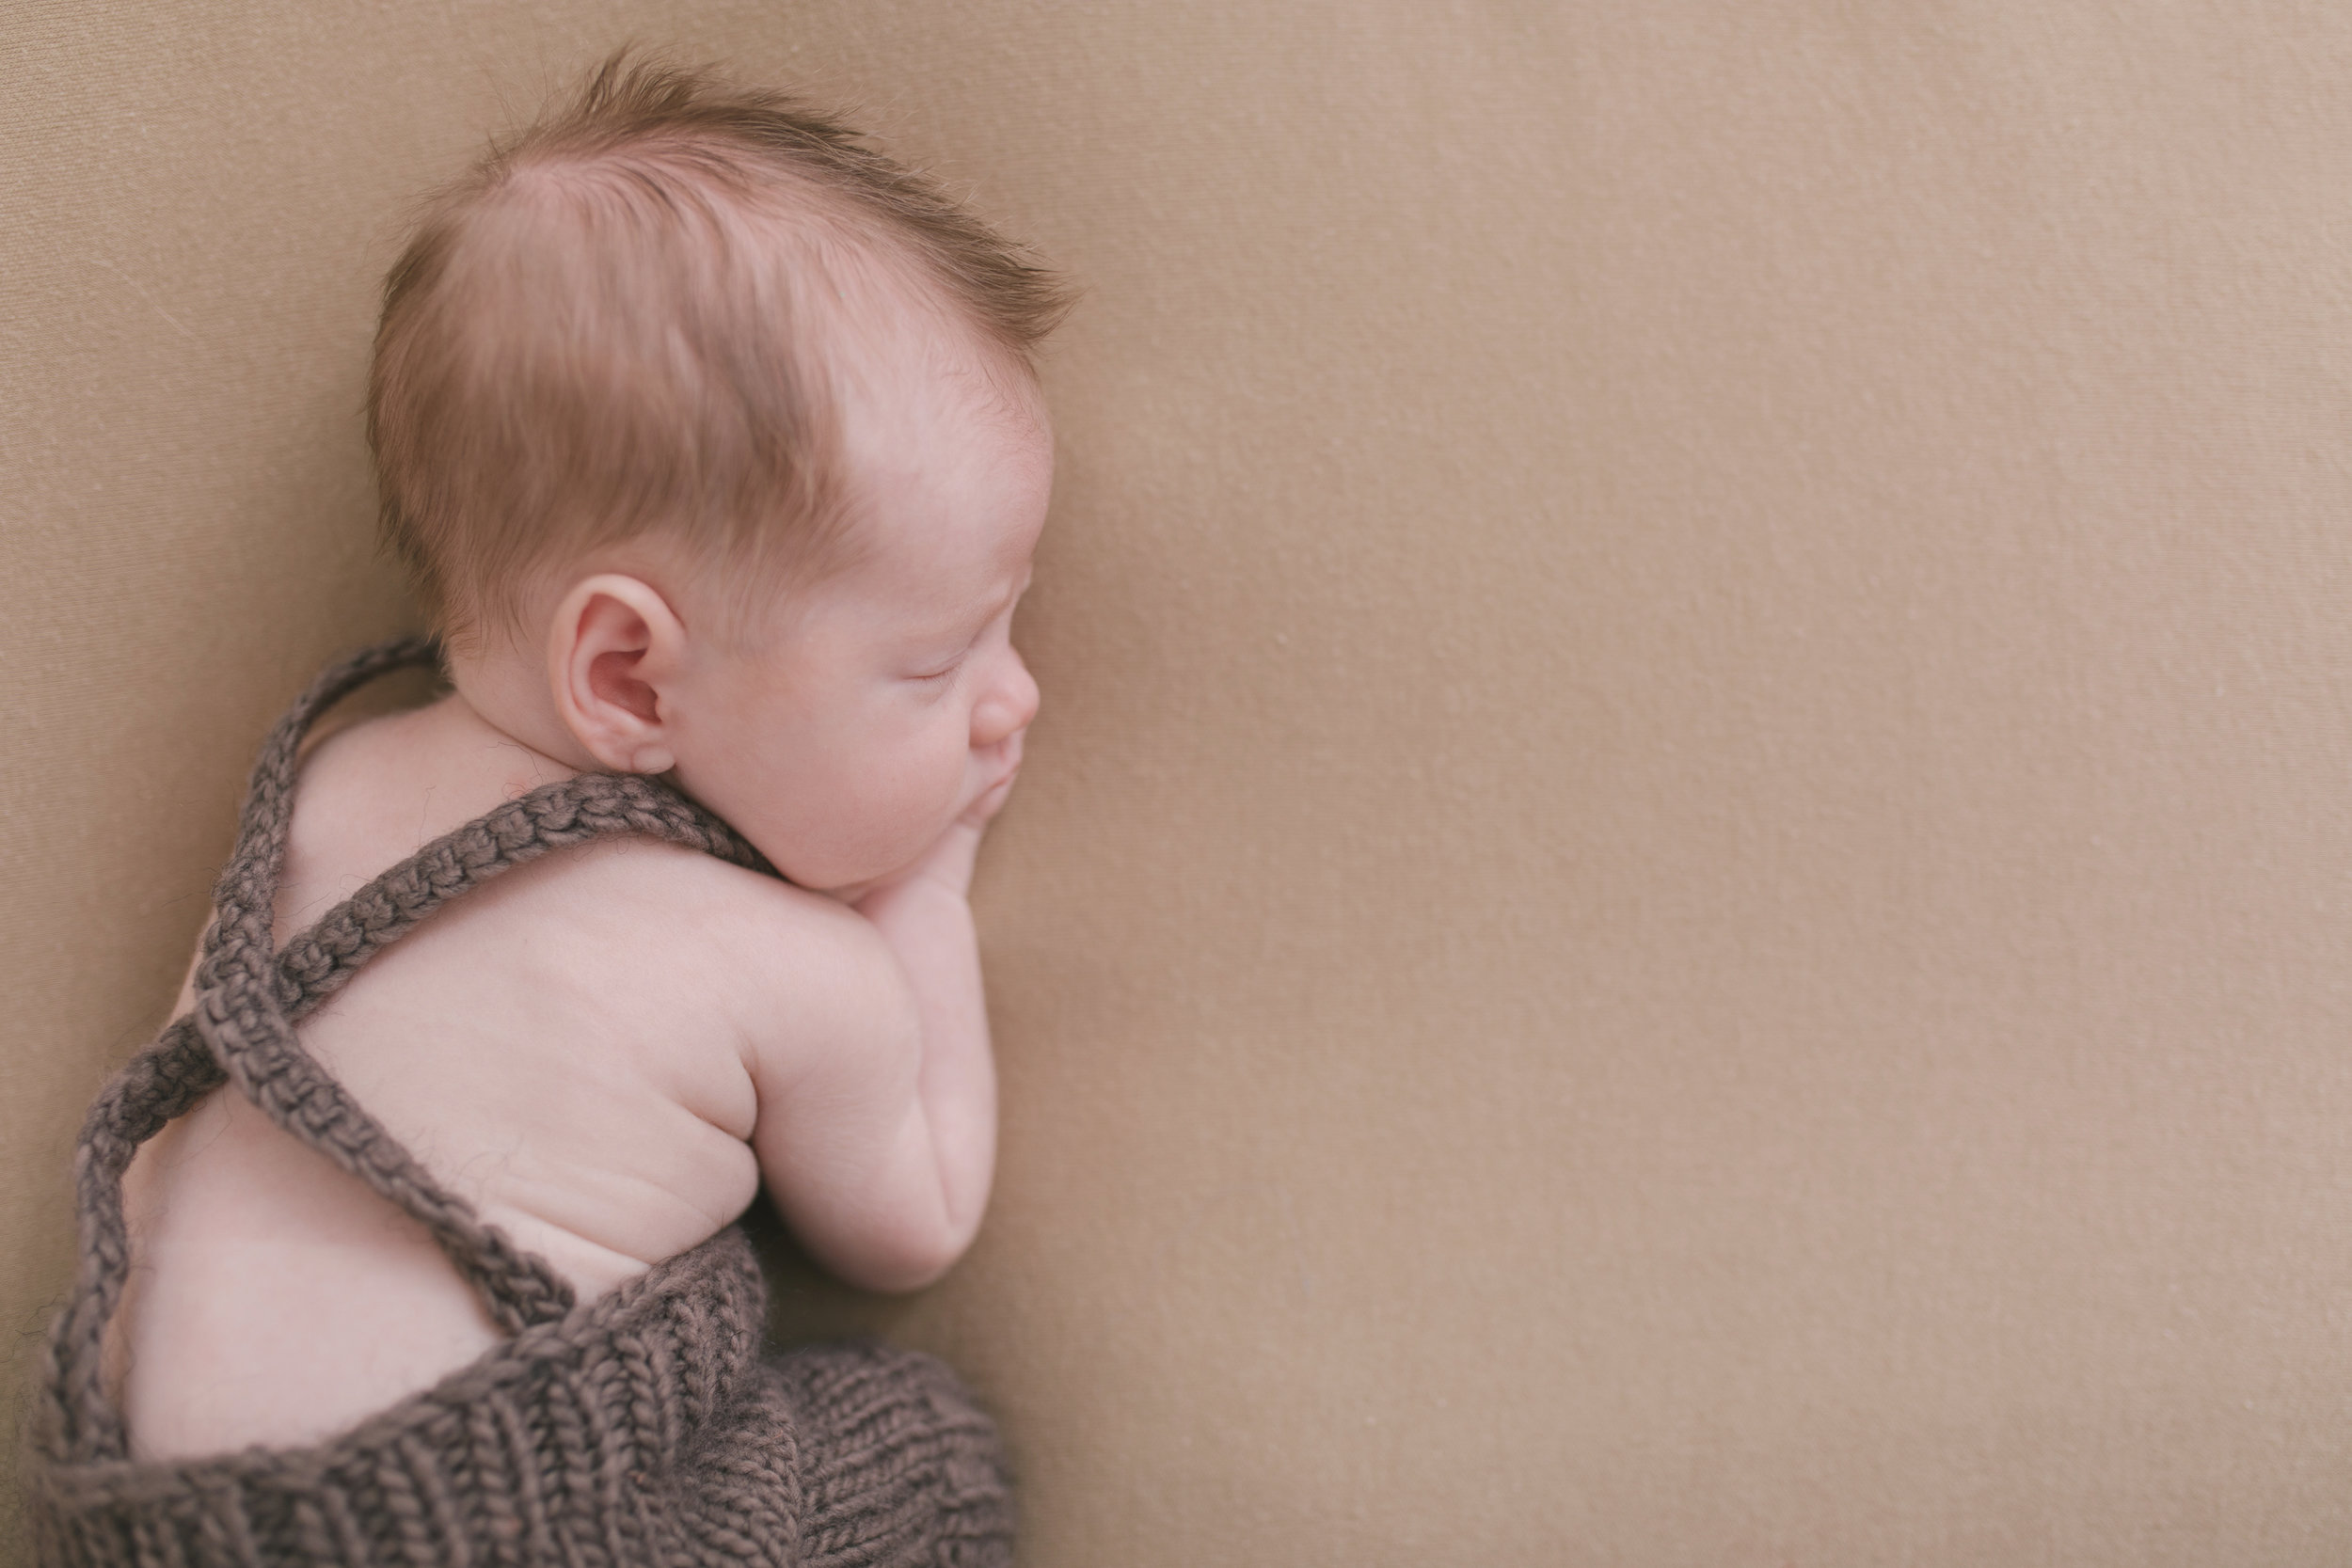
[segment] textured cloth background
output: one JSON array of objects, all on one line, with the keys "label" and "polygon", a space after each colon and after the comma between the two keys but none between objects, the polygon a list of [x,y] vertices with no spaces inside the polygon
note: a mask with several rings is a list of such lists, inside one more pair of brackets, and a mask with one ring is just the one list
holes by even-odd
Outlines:
[{"label": "textured cloth background", "polygon": [[1030,1564],[2340,1564],[2352,1547],[2352,703],[2351,10],[2271,1],[1567,0],[471,0],[437,6],[19,0],[0,13],[1,811],[0,968],[12,1021],[0,1072],[0,1322],[21,1352],[62,1282],[71,1131],[99,1077],[161,1018],[202,913],[253,743],[311,668],[406,616],[370,545],[358,410],[374,286],[411,196],[608,46],[639,36],[842,101],[1089,287],[1050,366],[1062,478],[1022,638],[1047,693],[1024,787],[987,852],[978,891],[1006,1085],[1004,1171],[982,1242],[946,1284],[909,1303],[860,1299],[787,1267],[780,1328],[863,1324],[949,1356],[1000,1410],[1022,1473]]}]

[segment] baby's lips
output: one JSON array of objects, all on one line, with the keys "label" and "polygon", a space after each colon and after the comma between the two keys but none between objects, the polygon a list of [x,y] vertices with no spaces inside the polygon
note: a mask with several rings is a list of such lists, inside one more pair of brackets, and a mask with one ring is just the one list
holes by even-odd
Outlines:
[{"label": "baby's lips", "polygon": [[1019,767],[1017,762],[977,795],[965,810],[964,820],[985,822],[1001,808],[1017,778]]}]

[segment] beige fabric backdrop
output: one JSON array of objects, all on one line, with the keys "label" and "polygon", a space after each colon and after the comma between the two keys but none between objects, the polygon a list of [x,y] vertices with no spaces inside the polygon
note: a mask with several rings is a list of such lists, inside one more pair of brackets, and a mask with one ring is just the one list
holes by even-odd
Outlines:
[{"label": "beige fabric backdrop", "polygon": [[981,1245],[947,1283],[912,1303],[862,1301],[786,1267],[783,1327],[866,1324],[953,1355],[1003,1411],[1025,1477],[1029,1564],[2341,1563],[2352,1555],[2352,10],[2316,3],[1745,0],[479,0],[443,5],[13,0],[0,91],[1,972],[12,1021],[0,1068],[0,1317],[22,1363],[67,1264],[63,1166],[80,1104],[167,1005],[258,733],[311,666],[406,614],[371,547],[357,413],[373,292],[407,199],[552,81],[634,35],[840,100],[1068,266],[1091,291],[1051,365],[1063,476],[1024,638],[1048,694],[1029,771],[979,886],[1006,1087],[1003,1179]]}]

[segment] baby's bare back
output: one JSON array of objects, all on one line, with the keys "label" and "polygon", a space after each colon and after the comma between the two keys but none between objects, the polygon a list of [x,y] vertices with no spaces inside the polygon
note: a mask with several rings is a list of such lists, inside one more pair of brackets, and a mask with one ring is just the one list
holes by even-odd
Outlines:
[{"label": "baby's bare back", "polygon": [[[440,1181],[590,1297],[707,1238],[747,1206],[762,1180],[752,1139],[766,1086],[792,1079],[793,1030],[780,1025],[807,965],[858,942],[857,917],[834,904],[689,850],[641,841],[606,841],[552,855],[431,916],[303,1024],[302,1041]],[[460,1368],[498,1337],[475,1297],[415,1222],[265,1120],[232,1090],[222,1090],[141,1151],[126,1187],[135,1271],[113,1350],[136,1451],[157,1458],[315,1441]],[[453,703],[346,730],[321,747],[305,767],[278,914],[280,942],[410,850],[558,774]]]}]

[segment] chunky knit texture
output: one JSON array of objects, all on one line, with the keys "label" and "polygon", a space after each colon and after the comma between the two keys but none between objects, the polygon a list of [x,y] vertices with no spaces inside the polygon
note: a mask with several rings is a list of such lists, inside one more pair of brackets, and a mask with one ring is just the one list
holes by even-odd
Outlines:
[{"label": "chunky knit texture", "polygon": [[[614,832],[659,837],[767,872],[759,854],[722,821],[674,791],[641,778],[587,774],[536,790],[424,847],[274,953],[270,931],[303,734],[332,703],[378,673],[436,658],[433,644],[415,639],[373,649],[321,674],[263,746],[197,974],[197,1006],[109,1081],[87,1116],[75,1162],[81,1262],[72,1293],[54,1325],[27,1447],[28,1512],[39,1562],[76,1568],[252,1568],[280,1564],[461,1568],[535,1565],[692,1568],[715,1564],[993,1566],[1010,1561],[1011,1500],[993,1427],[942,1363],[873,1344],[811,1347],[763,1358],[765,1289],[746,1241],[732,1227],[593,1303],[578,1304],[566,1281],[446,1192],[300,1045],[294,1026],[376,953],[453,896],[554,849]],[[511,1337],[478,1361],[315,1449],[262,1449],[167,1464],[133,1461],[100,1370],[100,1349],[128,1271],[120,1180],[138,1146],[223,1084],[422,1223]]]}]

